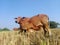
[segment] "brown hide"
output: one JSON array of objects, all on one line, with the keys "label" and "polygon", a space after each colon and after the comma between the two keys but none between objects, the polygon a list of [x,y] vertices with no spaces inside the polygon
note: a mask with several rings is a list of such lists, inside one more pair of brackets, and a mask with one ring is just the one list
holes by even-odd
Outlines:
[{"label": "brown hide", "polygon": [[20,23],[21,29],[29,30],[30,29],[39,29],[39,28],[35,26],[30,22],[29,23],[30,18],[25,17],[24,19],[21,19]]}]

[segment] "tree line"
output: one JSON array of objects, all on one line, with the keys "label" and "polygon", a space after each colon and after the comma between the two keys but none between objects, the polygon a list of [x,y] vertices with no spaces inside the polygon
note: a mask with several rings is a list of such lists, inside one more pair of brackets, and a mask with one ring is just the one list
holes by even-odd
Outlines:
[{"label": "tree line", "polygon": [[0,27],[0,31],[10,31],[10,29],[6,28],[1,29]]},{"label": "tree line", "polygon": [[59,26],[60,24],[54,21],[49,21],[50,25],[50,28],[58,28],[58,24]]}]

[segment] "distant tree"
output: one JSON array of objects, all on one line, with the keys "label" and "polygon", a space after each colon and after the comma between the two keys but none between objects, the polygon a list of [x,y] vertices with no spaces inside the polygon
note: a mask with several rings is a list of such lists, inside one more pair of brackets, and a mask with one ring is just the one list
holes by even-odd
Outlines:
[{"label": "distant tree", "polygon": [[9,31],[9,29],[7,28],[3,28],[2,31]]},{"label": "distant tree", "polygon": [[0,29],[1,31],[1,27]]},{"label": "distant tree", "polygon": [[2,30],[0,27],[0,32]]},{"label": "distant tree", "polygon": [[50,21],[50,28],[57,28],[59,24],[60,23],[58,23],[54,21]]}]

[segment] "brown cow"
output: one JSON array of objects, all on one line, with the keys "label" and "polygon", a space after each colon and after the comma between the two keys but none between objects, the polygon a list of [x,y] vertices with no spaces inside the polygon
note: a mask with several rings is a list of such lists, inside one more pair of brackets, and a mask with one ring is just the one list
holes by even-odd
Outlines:
[{"label": "brown cow", "polygon": [[48,34],[51,35],[51,30],[49,28],[49,17],[45,14],[39,14],[30,18],[30,22],[37,27],[43,27],[43,28],[46,34],[46,31],[50,33]]},{"label": "brown cow", "polygon": [[21,17],[16,18],[16,21],[19,25],[20,23],[20,28],[24,30],[35,29],[36,30],[40,29],[41,26],[44,30],[46,33],[46,31],[50,33],[48,34],[51,35],[51,32],[49,28],[49,22],[48,24],[49,20],[49,19],[47,15],[45,14],[39,14],[30,18],[25,17],[21,18]]},{"label": "brown cow", "polygon": [[30,22],[29,23],[30,18],[24,17],[20,18],[22,17],[15,18],[16,20],[17,21],[14,21],[20,25],[20,29],[22,30],[26,30],[33,29],[38,30],[40,28],[35,26]]}]

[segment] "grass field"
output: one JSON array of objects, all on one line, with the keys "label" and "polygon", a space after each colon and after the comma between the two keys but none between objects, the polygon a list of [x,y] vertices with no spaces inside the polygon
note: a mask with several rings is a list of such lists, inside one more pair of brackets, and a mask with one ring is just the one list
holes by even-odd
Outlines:
[{"label": "grass field", "polygon": [[42,31],[39,31],[35,32],[37,31],[31,32],[26,32],[28,33],[21,32],[23,33],[18,34],[18,31],[1,31],[0,34],[0,45],[60,45],[60,29],[51,29],[52,31],[52,36],[51,37],[45,36],[47,37],[44,36]]}]

